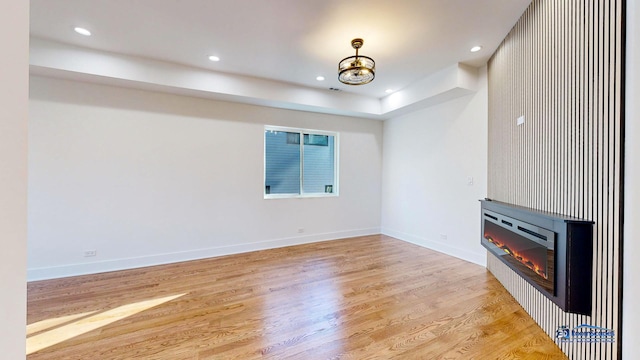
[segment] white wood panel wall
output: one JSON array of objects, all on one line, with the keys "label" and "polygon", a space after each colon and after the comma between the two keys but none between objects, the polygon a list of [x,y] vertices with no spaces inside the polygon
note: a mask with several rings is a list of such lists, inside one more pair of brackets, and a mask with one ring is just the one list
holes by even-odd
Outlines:
[{"label": "white wood panel wall", "polygon": [[[615,329],[618,341],[613,344],[559,344],[571,359],[618,359],[620,331],[622,215],[624,70],[624,0],[534,0],[490,60],[488,66],[489,94],[489,142],[488,197],[495,200],[595,221],[594,233],[592,315],[588,316],[566,314],[493,256],[488,254],[488,268],[552,338],[559,325],[577,326],[583,323]],[[516,119],[522,115],[525,119],[524,125],[516,126]]]}]

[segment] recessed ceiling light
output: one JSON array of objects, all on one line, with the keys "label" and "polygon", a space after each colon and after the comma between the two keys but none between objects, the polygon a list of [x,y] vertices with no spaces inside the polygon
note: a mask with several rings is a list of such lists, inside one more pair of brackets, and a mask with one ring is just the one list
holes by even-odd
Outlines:
[{"label": "recessed ceiling light", "polygon": [[211,55],[210,57],[209,55],[209,60],[216,62],[220,61],[220,58],[217,56]]},{"label": "recessed ceiling light", "polygon": [[325,77],[321,76],[317,76],[316,79],[318,81],[324,81],[325,79]]},{"label": "recessed ceiling light", "polygon": [[91,32],[88,30],[84,28],[79,27],[75,27],[74,30],[77,33],[86,36],[91,36]]},{"label": "recessed ceiling light", "polygon": [[481,50],[483,48],[480,46],[475,46],[471,48],[470,51],[473,52],[477,52]]},{"label": "recessed ceiling light", "polygon": [[384,91],[388,94],[392,93],[393,92],[395,91],[391,89],[387,89]]}]

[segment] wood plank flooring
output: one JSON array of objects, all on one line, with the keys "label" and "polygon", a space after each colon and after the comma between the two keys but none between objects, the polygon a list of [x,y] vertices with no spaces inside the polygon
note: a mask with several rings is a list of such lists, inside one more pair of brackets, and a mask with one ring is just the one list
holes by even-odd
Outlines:
[{"label": "wood plank flooring", "polygon": [[310,244],[147,268],[28,283],[28,347],[32,345],[27,360],[61,359],[430,359],[566,359],[563,354],[485,268],[382,235],[377,235]]}]

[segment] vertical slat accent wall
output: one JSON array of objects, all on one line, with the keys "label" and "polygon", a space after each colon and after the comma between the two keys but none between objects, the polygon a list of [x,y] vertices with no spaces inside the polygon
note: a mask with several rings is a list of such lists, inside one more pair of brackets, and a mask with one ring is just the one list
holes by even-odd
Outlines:
[{"label": "vertical slat accent wall", "polygon": [[[488,268],[504,285],[544,330],[554,339],[557,327],[564,324],[573,327],[584,323],[614,329],[619,341],[621,292],[620,255],[622,218],[623,94],[624,0],[534,0],[489,61],[489,162],[488,197],[495,200],[595,221],[594,232],[592,314],[585,316],[565,313],[492,255],[488,253]],[[618,359],[619,347],[617,343],[558,343],[562,350],[572,359]],[[519,116],[525,116],[525,123],[518,127],[515,122]]]}]

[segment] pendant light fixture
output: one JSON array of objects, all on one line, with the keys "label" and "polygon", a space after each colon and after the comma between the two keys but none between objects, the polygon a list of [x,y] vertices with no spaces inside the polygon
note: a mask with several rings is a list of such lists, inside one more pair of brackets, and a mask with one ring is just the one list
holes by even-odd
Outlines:
[{"label": "pendant light fixture", "polygon": [[356,51],[355,56],[348,57],[340,61],[338,66],[339,74],[338,78],[340,82],[350,85],[361,85],[366,84],[374,80],[375,76],[375,61],[370,57],[359,55],[358,50],[362,47],[364,42],[363,39],[358,38],[351,40],[351,45]]}]

